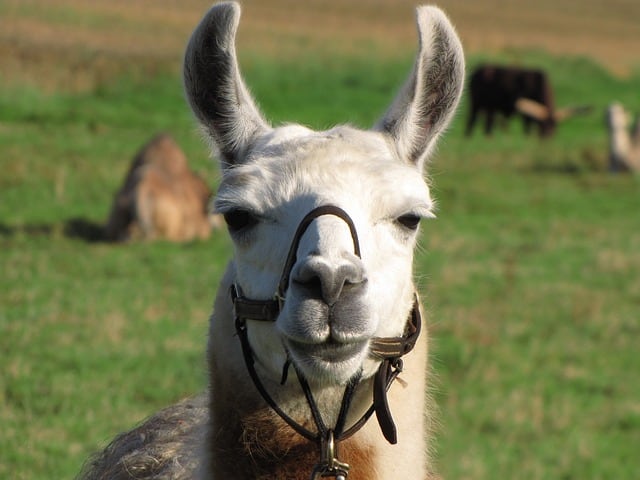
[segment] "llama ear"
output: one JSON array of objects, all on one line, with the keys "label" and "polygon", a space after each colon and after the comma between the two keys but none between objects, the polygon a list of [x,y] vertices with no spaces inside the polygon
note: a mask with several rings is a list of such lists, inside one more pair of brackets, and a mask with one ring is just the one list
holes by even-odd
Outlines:
[{"label": "llama ear", "polygon": [[395,144],[400,158],[417,165],[421,171],[425,162],[439,135],[445,130],[451,119],[461,96],[464,79],[464,57],[461,44],[453,27],[443,12],[439,8],[422,6],[417,9],[417,22],[419,38],[419,49],[413,71],[387,112],[373,129],[389,133]]},{"label": "llama ear", "polygon": [[193,111],[200,122],[216,143],[222,158],[223,167],[240,162],[256,138],[270,128],[260,113],[243,81],[239,71],[235,48],[235,37],[240,17],[240,5],[235,2],[225,2],[213,6],[204,17],[194,31],[187,46],[184,61],[184,84],[187,97]]}]

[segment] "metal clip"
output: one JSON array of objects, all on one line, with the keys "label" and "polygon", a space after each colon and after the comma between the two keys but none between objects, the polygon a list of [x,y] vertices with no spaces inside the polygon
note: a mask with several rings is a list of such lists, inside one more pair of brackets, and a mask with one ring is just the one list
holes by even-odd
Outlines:
[{"label": "metal clip", "polygon": [[337,459],[337,454],[333,431],[329,430],[326,438],[321,444],[321,462],[316,465],[313,470],[311,476],[311,480],[319,480],[325,478],[332,477],[338,480],[346,480],[350,466],[347,463],[341,462]]},{"label": "metal clip", "polygon": [[282,310],[284,306],[285,299],[283,293],[282,295],[279,289],[277,290],[273,297],[273,301],[277,302],[278,307],[278,311],[282,311]]},{"label": "metal clip", "polygon": [[245,319],[239,316],[236,311],[236,299],[240,296],[239,291],[239,287],[233,282],[230,287],[230,295],[232,303],[233,313],[235,320],[235,328],[238,333],[241,331],[246,329],[246,323]]}]

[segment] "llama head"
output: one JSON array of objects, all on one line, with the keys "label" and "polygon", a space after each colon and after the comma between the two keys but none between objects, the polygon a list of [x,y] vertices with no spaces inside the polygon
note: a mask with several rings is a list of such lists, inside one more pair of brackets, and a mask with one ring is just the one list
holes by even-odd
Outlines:
[{"label": "llama head", "polygon": [[291,269],[283,307],[275,323],[249,322],[250,345],[262,368],[278,379],[287,356],[308,379],[323,383],[344,383],[359,372],[365,377],[372,375],[379,363],[370,357],[368,349],[371,338],[402,335],[413,304],[412,260],[420,218],[433,216],[433,203],[423,176],[424,162],[452,116],[461,94],[464,72],[462,48],[452,27],[440,9],[423,6],[416,11],[420,44],[413,72],[384,117],[368,132],[343,125],[320,133],[298,125],[271,127],[252,100],[238,70],[235,49],[235,36],[241,11],[237,3],[221,3],[210,9],[194,32],[186,50],[184,68],[185,90],[193,111],[218,151],[223,175],[215,203],[217,211],[224,215],[236,249],[232,266],[235,283],[249,299],[270,299],[275,293],[296,228],[308,212],[321,205],[335,205],[348,213],[358,233],[361,256],[357,256],[348,223],[335,215],[323,215],[312,221],[296,248],[296,259]]}]

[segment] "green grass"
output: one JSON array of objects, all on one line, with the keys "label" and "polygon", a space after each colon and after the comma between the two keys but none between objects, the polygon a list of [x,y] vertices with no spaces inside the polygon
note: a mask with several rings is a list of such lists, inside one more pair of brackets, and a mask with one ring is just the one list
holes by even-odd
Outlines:
[{"label": "green grass", "polygon": [[[551,70],[558,104],[590,103],[595,113],[563,123],[554,139],[546,141],[524,136],[516,122],[489,140],[477,133],[468,140],[462,134],[466,104],[440,147],[430,169],[440,218],[425,223],[416,268],[428,308],[441,428],[436,442],[438,465],[445,478],[602,479],[635,479],[640,475],[640,390],[637,342],[640,335],[640,182],[636,176],[610,174],[606,167],[607,139],[603,121],[604,107],[615,98],[638,110],[636,85],[640,78],[616,79],[584,59],[560,59],[530,51],[522,58]],[[135,151],[153,134],[162,129],[173,133],[195,168],[214,187],[218,176],[194,127],[177,78],[162,74],[144,81],[125,77],[87,93],[45,95],[36,90],[16,87],[0,91],[0,447],[0,478],[71,478],[91,451],[162,406],[204,388],[206,325],[215,289],[231,249],[225,235],[184,245],[164,243],[119,245],[87,242],[73,233],[74,222],[99,223],[106,218],[112,197]],[[243,61],[248,82],[268,117],[277,122],[298,121],[320,129],[342,120],[367,127],[379,116],[411,65],[410,58],[382,64],[371,59],[309,60],[309,64],[274,64],[249,58]]]}]

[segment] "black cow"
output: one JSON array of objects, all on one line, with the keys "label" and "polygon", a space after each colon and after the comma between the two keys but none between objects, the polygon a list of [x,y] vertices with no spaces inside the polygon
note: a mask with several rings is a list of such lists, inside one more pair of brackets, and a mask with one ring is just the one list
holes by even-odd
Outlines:
[{"label": "black cow", "polygon": [[496,114],[500,114],[507,119],[517,112],[522,115],[525,132],[529,133],[532,123],[538,124],[539,135],[543,137],[553,135],[558,118],[555,114],[552,88],[545,73],[540,70],[525,69],[514,67],[505,67],[490,65],[481,65],[471,75],[469,86],[470,96],[470,111],[465,134],[470,135],[480,112],[486,115],[484,129],[486,135],[491,134],[494,124]]}]

